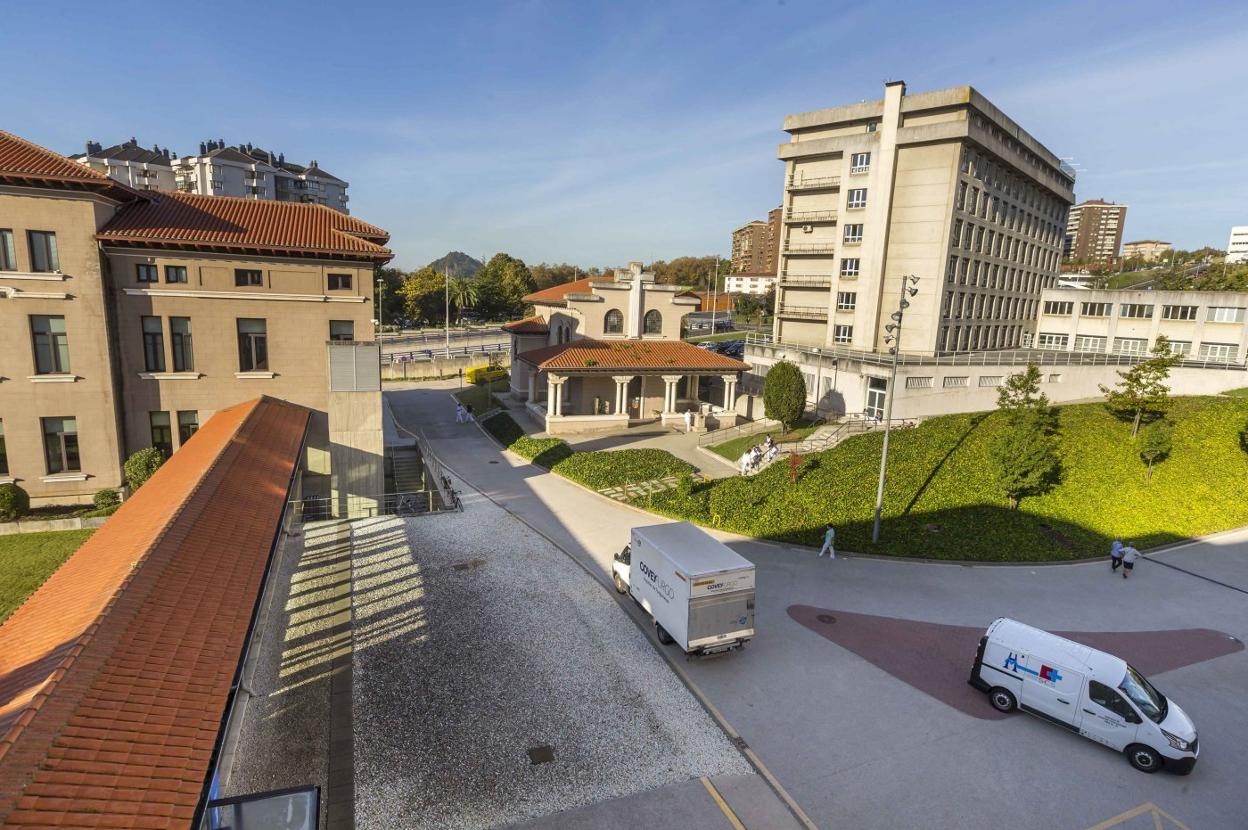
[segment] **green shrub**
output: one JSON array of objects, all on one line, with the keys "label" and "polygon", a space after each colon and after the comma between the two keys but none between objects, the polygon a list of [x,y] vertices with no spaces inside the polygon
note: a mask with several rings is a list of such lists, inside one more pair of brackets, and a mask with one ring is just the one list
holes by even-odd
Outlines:
[{"label": "green shrub", "polygon": [[14,483],[0,484],[0,522],[10,522],[21,518],[29,512],[30,506],[29,497],[25,490]]},{"label": "green shrub", "polygon": [[96,492],[93,497],[93,505],[98,510],[103,510],[114,509],[120,505],[120,498],[116,490],[110,489],[101,489]]},{"label": "green shrub", "polygon": [[553,471],[565,477],[596,490],[673,476],[688,475],[691,482],[692,466],[664,450],[649,448],[573,453],[553,467]]},{"label": "green shrub", "polygon": [[124,463],[124,470],[125,478],[133,493],[152,476],[165,460],[163,453],[159,450],[153,447],[134,452]]},{"label": "green shrub", "polygon": [[806,396],[805,384],[800,371],[796,365],[787,361],[780,361],[769,369],[764,379],[763,393],[765,414],[767,418],[780,422],[786,429],[800,418],[805,408]]},{"label": "green shrub", "polygon": [[508,414],[500,412],[482,421],[482,426],[506,448],[526,459],[549,469],[569,456],[573,452],[564,440],[556,438],[535,438],[527,435],[523,430]]}]

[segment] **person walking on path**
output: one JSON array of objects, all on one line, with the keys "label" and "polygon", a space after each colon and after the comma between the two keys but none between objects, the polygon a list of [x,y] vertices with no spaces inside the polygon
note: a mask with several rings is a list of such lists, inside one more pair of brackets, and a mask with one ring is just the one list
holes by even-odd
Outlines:
[{"label": "person walking on path", "polygon": [[464,423],[465,415],[464,405],[460,402],[457,401],[456,406],[456,423]]},{"label": "person walking on path", "polygon": [[465,416],[465,420],[470,423],[474,421],[473,410],[471,404],[464,404]]},{"label": "person walking on path", "polygon": [[1140,552],[1132,546],[1125,546],[1122,551],[1123,569],[1124,567],[1123,576],[1124,579],[1128,578],[1134,567],[1134,563],[1140,557]]},{"label": "person walking on path", "polygon": [[835,531],[832,525],[828,524],[826,528],[823,545],[817,557],[822,557],[826,552],[831,560],[836,558],[834,546],[835,540]]},{"label": "person walking on path", "polygon": [[686,434],[692,432],[694,418],[692,410],[686,410],[684,414],[684,419]]},{"label": "person walking on path", "polygon": [[1124,546],[1121,540],[1116,539],[1112,542],[1110,551],[1111,563],[1111,574],[1117,571],[1123,560],[1123,552]]},{"label": "person walking on path", "polygon": [[751,454],[751,450],[745,450],[739,460],[740,470],[740,474],[744,476],[748,475],[749,471]]}]

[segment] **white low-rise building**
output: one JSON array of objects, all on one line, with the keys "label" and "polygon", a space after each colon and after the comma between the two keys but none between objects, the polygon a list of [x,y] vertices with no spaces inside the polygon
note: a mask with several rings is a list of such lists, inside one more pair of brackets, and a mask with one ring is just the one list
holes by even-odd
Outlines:
[{"label": "white low-rise building", "polygon": [[762,296],[768,293],[776,284],[776,274],[746,274],[730,274],[725,278],[724,291],[730,294],[749,294]]},{"label": "white low-rise building", "polygon": [[1161,334],[1170,341],[1172,350],[1194,361],[1243,363],[1248,342],[1248,292],[1121,290],[1087,290],[1058,288],[1044,290],[1033,343],[1037,349],[1104,354],[1146,355]]},{"label": "white low-rise building", "polygon": [[1227,249],[1226,262],[1231,264],[1248,262],[1248,225],[1236,226],[1231,228]]}]

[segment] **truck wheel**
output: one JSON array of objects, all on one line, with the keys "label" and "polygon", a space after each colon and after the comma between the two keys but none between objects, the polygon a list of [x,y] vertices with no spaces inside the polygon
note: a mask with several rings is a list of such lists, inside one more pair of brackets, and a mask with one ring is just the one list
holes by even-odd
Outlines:
[{"label": "truck wheel", "polygon": [[673,644],[674,640],[661,624],[656,623],[656,631],[658,640],[661,644],[666,645]]},{"label": "truck wheel", "polygon": [[989,691],[989,699],[993,707],[999,711],[1006,713],[1012,712],[1017,707],[1017,702],[1014,695],[1006,689],[1001,687],[995,687]]},{"label": "truck wheel", "polygon": [[1132,744],[1126,748],[1125,753],[1129,762],[1135,769],[1147,773],[1154,773],[1162,767],[1162,760],[1158,753],[1148,747],[1141,744]]},{"label": "truck wheel", "polygon": [[627,587],[623,582],[619,574],[617,573],[613,573],[613,581],[615,589],[621,595],[627,593]]}]

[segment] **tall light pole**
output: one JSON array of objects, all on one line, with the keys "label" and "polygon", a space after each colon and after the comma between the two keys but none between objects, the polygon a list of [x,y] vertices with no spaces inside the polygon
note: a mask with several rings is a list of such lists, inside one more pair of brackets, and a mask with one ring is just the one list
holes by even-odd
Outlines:
[{"label": "tall light pole", "polygon": [[914,275],[903,276],[898,309],[891,315],[892,323],[886,325],[885,342],[889,344],[889,352],[892,357],[890,378],[886,394],[885,426],[872,535],[872,543],[878,543],[880,532],[881,518],[891,426],[891,416],[896,389],[897,368],[901,333],[904,311],[910,304],[906,296],[912,297],[918,294],[917,283],[920,279]]},{"label": "tall light pole", "polygon": [[445,313],[444,320],[446,357],[450,358],[449,321],[449,269],[444,267],[445,289]]}]

